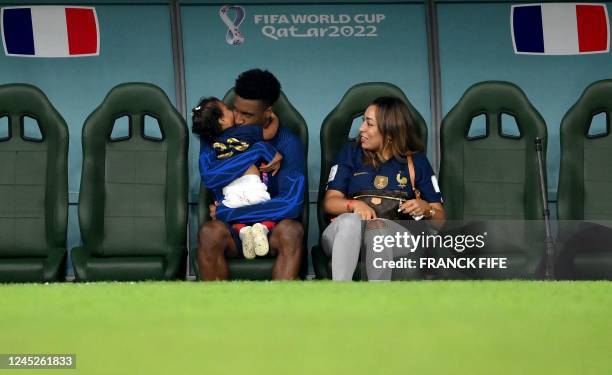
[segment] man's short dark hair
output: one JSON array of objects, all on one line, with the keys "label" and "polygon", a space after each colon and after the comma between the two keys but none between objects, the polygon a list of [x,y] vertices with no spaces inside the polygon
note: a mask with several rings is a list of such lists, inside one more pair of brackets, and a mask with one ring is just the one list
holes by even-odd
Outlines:
[{"label": "man's short dark hair", "polygon": [[243,99],[254,100],[261,100],[266,107],[272,106],[278,99],[280,95],[281,86],[279,81],[273,74],[266,70],[256,69],[252,69],[241,73],[235,82],[235,93]]},{"label": "man's short dark hair", "polygon": [[215,139],[218,135],[222,133],[222,128],[219,120],[223,117],[223,113],[218,104],[221,101],[215,97],[209,97],[207,98],[201,99],[200,103],[192,110],[192,132],[203,138],[207,141],[210,142]]}]

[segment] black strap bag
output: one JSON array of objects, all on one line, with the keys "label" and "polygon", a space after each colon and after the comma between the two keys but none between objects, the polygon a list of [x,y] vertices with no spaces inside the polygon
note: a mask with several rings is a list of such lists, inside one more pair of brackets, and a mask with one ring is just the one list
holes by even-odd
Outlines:
[{"label": "black strap bag", "polygon": [[[392,220],[412,220],[411,216],[398,211],[399,207],[404,201],[408,200],[408,193],[400,190],[385,191],[379,190],[367,190],[365,191],[361,191],[353,195],[351,199],[359,200],[369,205],[376,213],[376,217]],[[415,173],[413,160],[411,155],[407,155],[407,160],[411,187],[415,195],[416,199],[420,199],[420,191],[415,186]]]}]

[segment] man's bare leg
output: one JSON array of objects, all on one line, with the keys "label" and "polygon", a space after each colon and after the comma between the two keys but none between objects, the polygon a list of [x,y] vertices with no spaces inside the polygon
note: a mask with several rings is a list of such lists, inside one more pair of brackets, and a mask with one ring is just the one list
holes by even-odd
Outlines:
[{"label": "man's bare leg", "polygon": [[198,233],[198,263],[202,280],[227,280],[229,275],[229,271],[225,255],[238,256],[238,251],[235,243],[226,225],[222,221],[212,220],[202,225]]},{"label": "man's bare leg", "polygon": [[273,280],[292,280],[298,278],[303,252],[303,239],[304,233],[303,228],[300,222],[293,220],[286,219],[279,222],[272,231],[269,241],[272,254],[276,253],[277,257],[272,272],[272,276]]}]

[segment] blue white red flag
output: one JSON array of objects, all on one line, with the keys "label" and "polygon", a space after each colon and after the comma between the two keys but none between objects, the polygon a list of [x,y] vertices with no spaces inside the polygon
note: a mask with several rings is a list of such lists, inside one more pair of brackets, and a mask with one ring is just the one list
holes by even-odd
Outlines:
[{"label": "blue white red flag", "polygon": [[513,5],[511,9],[511,25],[514,49],[517,54],[567,55],[598,53],[609,52],[609,25],[607,7],[603,4],[569,3],[545,3],[543,4]]},{"label": "blue white red flag", "polygon": [[66,57],[99,55],[99,30],[95,8],[91,7],[41,6],[30,6],[28,7],[6,7],[1,9],[2,35],[5,54],[9,56],[54,57]]}]

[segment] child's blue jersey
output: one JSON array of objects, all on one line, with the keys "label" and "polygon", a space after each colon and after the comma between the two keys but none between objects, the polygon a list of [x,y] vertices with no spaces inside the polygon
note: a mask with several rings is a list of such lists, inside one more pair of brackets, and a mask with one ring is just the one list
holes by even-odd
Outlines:
[{"label": "child's blue jersey", "polygon": [[224,159],[234,156],[247,150],[256,143],[263,141],[263,128],[259,125],[244,125],[242,126],[234,126],[223,131],[211,144],[216,153],[218,159]]},{"label": "child's blue jersey", "polygon": [[242,175],[248,167],[263,159],[267,161],[272,160],[277,150],[283,157],[280,169],[276,176],[269,176],[268,189],[272,199],[255,205],[235,208],[229,208],[222,205],[217,206],[217,219],[226,222],[254,223],[265,220],[278,221],[285,219],[298,219],[302,214],[304,192],[306,188],[305,168],[304,161],[305,152],[304,147],[298,137],[285,128],[279,127],[276,136],[268,142],[257,142],[246,151],[226,159],[217,159],[215,150],[207,143],[202,140],[199,162],[202,181],[206,186],[214,191],[217,202],[223,199],[222,188]]}]

